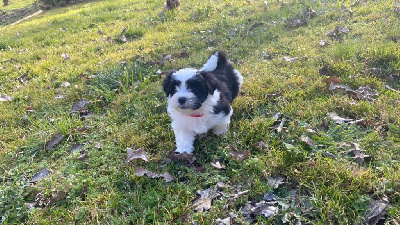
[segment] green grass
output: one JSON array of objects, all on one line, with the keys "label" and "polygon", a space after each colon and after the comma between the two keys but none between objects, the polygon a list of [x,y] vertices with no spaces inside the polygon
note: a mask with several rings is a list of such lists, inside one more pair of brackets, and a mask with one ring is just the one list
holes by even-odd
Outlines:
[{"label": "green grass", "polygon": [[9,0],[9,2],[7,6],[4,6],[2,1],[1,3],[0,1],[0,10],[6,12],[17,9],[20,9],[25,7],[38,1],[36,0]]},{"label": "green grass", "polygon": [[[54,9],[16,25],[0,27],[0,93],[15,98],[9,102],[0,102],[0,221],[6,224],[24,223],[31,224],[77,223],[146,224],[213,224],[217,218],[225,219],[231,211],[238,215],[237,221],[247,223],[239,211],[249,202],[258,203],[266,193],[271,192],[278,196],[279,213],[271,218],[257,217],[258,224],[294,224],[298,222],[317,224],[365,224],[370,202],[388,197],[386,223],[400,223],[399,169],[400,139],[399,135],[400,117],[399,93],[386,89],[385,84],[399,91],[400,45],[393,40],[400,35],[399,16],[392,1],[370,1],[351,7],[354,1],[344,1],[343,5],[353,11],[343,10],[337,1],[289,0],[287,4],[259,1],[183,1],[179,10],[159,16],[165,1],[103,0]],[[175,145],[169,117],[166,112],[166,99],[161,87],[163,77],[155,72],[188,67],[200,67],[214,50],[224,50],[245,79],[239,96],[233,103],[234,113],[229,132],[220,138],[210,134],[204,139],[195,143],[196,167],[185,163],[164,161]],[[368,85],[379,93],[374,102],[354,99],[344,92],[328,90],[319,71],[324,66],[328,66],[328,74],[337,76],[354,89]],[[225,183],[224,196],[215,199],[209,211],[195,213],[192,204],[197,191],[215,186],[219,180]],[[168,172],[176,178],[175,182],[166,183],[159,179],[135,176],[134,166],[140,166],[157,173]],[[150,161],[125,164],[126,148],[142,148],[147,151]],[[373,156],[371,161],[360,166],[349,153],[351,142],[359,143],[366,154]],[[70,112],[74,103],[82,99],[91,101],[88,108],[92,115],[84,119]],[[365,125],[336,124],[326,115],[335,111],[342,117],[367,120]],[[307,19],[307,25],[296,28],[285,28],[286,22],[302,18],[309,7],[318,13],[316,17]],[[276,133],[271,127],[275,124],[271,116],[280,111],[286,119],[284,132]],[[242,162],[235,161],[230,154],[229,146],[250,151],[250,156]],[[59,131],[67,138],[52,150],[46,150],[46,143]],[[51,175],[34,184],[28,182],[42,167],[52,171]],[[326,37],[326,33],[338,26],[349,29],[349,33],[333,38]],[[274,189],[268,185],[269,177],[285,176],[285,183]],[[85,143],[83,150],[89,157],[82,160],[79,152],[69,153],[74,143]],[[233,201],[227,210],[222,209],[230,196],[245,189],[249,193]],[[209,165],[217,158],[226,166],[226,170],[217,170]],[[311,147],[299,140],[304,133],[315,143]],[[22,1],[10,1],[10,7],[22,7]],[[285,62],[284,56],[299,57],[296,62]],[[42,204],[30,209],[24,205],[36,201]],[[333,43],[323,47],[318,44],[323,38]],[[119,35],[125,30],[126,43],[119,40]],[[173,60],[162,63],[164,55],[171,55]],[[196,166],[203,166],[206,171],[197,173]],[[263,58],[263,52],[272,55],[272,59]],[[259,147],[259,141],[266,142],[267,148]],[[264,23],[259,27],[250,29],[254,23]],[[61,54],[68,54],[71,59],[63,60]],[[70,82],[70,87],[61,87],[64,82]],[[316,134],[308,133],[307,129],[314,129]],[[26,74],[22,82],[17,79]],[[64,97],[56,100],[61,93]]]}]

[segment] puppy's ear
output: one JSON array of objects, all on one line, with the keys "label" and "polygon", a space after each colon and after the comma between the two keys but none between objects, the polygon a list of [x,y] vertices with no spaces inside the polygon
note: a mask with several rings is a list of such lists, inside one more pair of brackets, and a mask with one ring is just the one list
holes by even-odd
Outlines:
[{"label": "puppy's ear", "polygon": [[205,79],[207,88],[208,89],[208,93],[212,95],[217,88],[218,87],[218,83],[216,78],[215,78],[213,74],[205,72],[200,72],[199,74]]},{"label": "puppy's ear", "polygon": [[172,79],[172,75],[177,71],[171,70],[166,74],[166,77],[164,78],[163,85],[163,89],[164,91],[167,95],[168,97],[169,93],[169,87]]},{"label": "puppy's ear", "polygon": [[217,51],[212,54],[204,65],[200,70],[200,71],[209,72],[213,72],[213,71],[225,68],[227,66],[228,62],[226,55],[223,51]]}]

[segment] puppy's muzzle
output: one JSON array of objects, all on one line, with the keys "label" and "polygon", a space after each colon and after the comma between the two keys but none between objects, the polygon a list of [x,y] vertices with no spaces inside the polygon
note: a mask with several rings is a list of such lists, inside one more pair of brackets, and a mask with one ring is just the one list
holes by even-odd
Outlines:
[{"label": "puppy's muzzle", "polygon": [[201,107],[201,103],[198,102],[196,98],[179,97],[177,101],[178,101],[179,108],[184,109],[191,109],[195,110]]}]

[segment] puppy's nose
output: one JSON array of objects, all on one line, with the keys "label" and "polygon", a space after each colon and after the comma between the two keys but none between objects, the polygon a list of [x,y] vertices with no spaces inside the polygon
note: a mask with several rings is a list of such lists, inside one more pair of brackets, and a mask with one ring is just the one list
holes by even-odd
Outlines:
[{"label": "puppy's nose", "polygon": [[186,97],[182,97],[178,98],[178,103],[180,104],[184,104],[186,101],[187,100]]}]

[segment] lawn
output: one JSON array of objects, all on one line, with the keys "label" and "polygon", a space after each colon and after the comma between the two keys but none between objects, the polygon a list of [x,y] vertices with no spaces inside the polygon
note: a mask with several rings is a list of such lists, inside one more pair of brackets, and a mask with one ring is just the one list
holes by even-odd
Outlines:
[{"label": "lawn", "polygon": [[12,10],[24,8],[25,7],[38,1],[36,0],[9,0],[9,2],[7,6],[4,6],[3,1],[0,2],[0,10],[4,12],[7,12]]},{"label": "lawn", "polygon": [[[160,15],[164,0],[99,0],[53,9],[16,25],[0,27],[0,221],[5,224],[229,224],[316,224],[400,224],[400,35],[400,5],[394,1],[341,1],[290,0],[286,2],[249,0],[182,1],[180,9]],[[222,136],[203,135],[196,140],[194,155],[178,157],[169,153],[176,147],[166,108],[166,97],[161,86],[166,71],[188,67],[200,68],[211,53],[222,49],[245,79],[240,94],[233,104],[234,113],[228,133]]]}]

